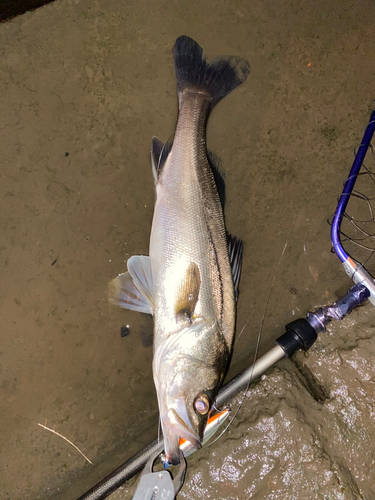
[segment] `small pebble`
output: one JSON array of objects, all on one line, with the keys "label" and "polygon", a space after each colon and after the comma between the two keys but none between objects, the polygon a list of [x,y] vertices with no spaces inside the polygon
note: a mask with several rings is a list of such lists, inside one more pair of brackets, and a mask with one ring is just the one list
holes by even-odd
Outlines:
[{"label": "small pebble", "polygon": [[128,326],[125,325],[121,326],[121,328],[120,333],[122,338],[128,336],[130,334],[130,330]]}]

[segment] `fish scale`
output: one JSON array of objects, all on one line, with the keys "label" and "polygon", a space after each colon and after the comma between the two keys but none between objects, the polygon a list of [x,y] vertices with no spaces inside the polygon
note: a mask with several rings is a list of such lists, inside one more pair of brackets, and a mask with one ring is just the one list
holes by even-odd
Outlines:
[{"label": "fish scale", "polygon": [[[173,292],[183,277],[185,271],[190,262],[196,262],[201,272],[202,283],[195,311],[197,315],[207,318],[215,318],[214,296],[212,290],[212,276],[220,276],[221,271],[214,259],[210,258],[210,237],[207,231],[207,211],[212,219],[211,225],[217,223],[222,229],[221,234],[225,236],[223,217],[214,179],[206,157],[205,142],[199,135],[205,133],[201,122],[205,123],[208,111],[207,100],[189,96],[181,104],[179,119],[172,150],[159,178],[156,190],[156,200],[150,245],[150,258],[162,262],[160,295],[166,298],[155,311],[155,345],[163,341],[164,337],[171,334],[171,328],[176,328],[174,305],[176,299]],[[224,257],[225,273],[230,271],[226,240],[222,239],[221,251]],[[161,233],[163,242],[159,245],[154,243],[156,237],[159,241]],[[166,328],[166,321],[170,323],[170,327]],[[230,290],[234,288],[230,282]],[[210,197],[209,189],[213,192]]]}]

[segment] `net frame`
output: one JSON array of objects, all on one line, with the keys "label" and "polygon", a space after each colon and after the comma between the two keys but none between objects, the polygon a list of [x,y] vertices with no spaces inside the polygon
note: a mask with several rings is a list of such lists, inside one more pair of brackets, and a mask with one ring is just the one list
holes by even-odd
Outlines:
[{"label": "net frame", "polygon": [[371,141],[375,131],[375,108],[372,112],[362,140],[347,178],[337,204],[336,210],[331,223],[331,235],[332,249],[342,263],[346,272],[350,277],[354,283],[363,283],[370,292],[370,301],[375,306],[375,281],[371,274],[364,267],[375,250],[368,246],[367,249],[371,252],[370,257],[361,263],[350,256],[343,247],[343,241],[350,241],[360,246],[365,247],[361,242],[361,238],[351,238],[345,232],[341,230],[341,225],[344,217],[351,222],[359,233],[362,233],[363,239],[374,237],[370,232],[364,231],[361,224],[367,221],[356,219],[347,214],[346,210],[351,196],[360,198],[366,202],[370,211],[370,216],[371,222],[374,221],[373,212],[370,198],[358,191],[353,190],[359,175],[369,175],[374,183],[375,175],[365,166],[364,161],[367,153],[370,147],[372,153],[374,150]]}]

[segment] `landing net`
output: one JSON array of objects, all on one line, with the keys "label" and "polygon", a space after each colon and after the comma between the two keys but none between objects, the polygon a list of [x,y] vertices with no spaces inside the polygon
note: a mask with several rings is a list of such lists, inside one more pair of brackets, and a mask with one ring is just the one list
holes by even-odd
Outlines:
[{"label": "landing net", "polygon": [[355,283],[363,283],[369,290],[371,294],[369,300],[375,305],[375,256],[375,144],[371,143],[375,129],[375,109],[372,113],[361,143],[355,153],[355,158],[337,205],[336,211],[331,221],[331,234],[332,248],[342,263],[347,273]]}]

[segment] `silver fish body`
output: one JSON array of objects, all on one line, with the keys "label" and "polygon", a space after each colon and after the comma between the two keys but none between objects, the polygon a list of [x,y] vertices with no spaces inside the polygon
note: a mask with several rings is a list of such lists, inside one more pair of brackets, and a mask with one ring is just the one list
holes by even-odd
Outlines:
[{"label": "silver fish body", "polygon": [[210,65],[202,57],[202,48],[188,37],[179,37],[174,48],[176,76],[179,99],[179,114],[173,145],[164,145],[154,137],[152,158],[156,190],[156,199],[150,240],[149,257],[132,257],[128,262],[128,272],[113,281],[111,297],[113,301],[124,307],[152,313],[154,317],[154,344],[153,375],[157,394],[167,460],[175,465],[179,460],[179,439],[183,438],[200,448],[204,430],[213,402],[226,374],[232,350],[235,327],[235,293],[233,281],[233,264],[230,260],[222,207],[213,171],[207,157],[206,142],[206,124],[211,108],[226,94],[245,80],[249,71],[247,62],[238,58],[221,59]]}]

